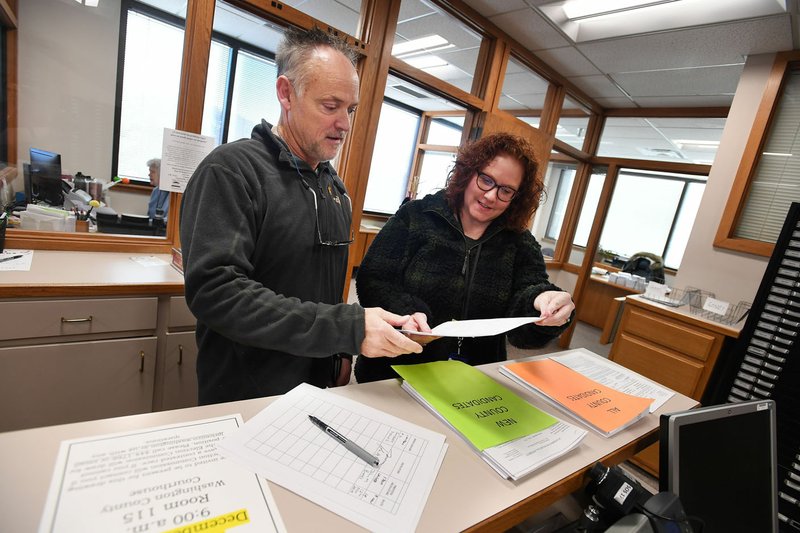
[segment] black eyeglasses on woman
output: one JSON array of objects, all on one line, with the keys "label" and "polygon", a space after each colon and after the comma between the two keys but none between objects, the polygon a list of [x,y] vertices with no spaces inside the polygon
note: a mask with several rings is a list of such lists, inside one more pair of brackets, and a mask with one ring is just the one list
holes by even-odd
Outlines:
[{"label": "black eyeglasses on woman", "polygon": [[497,199],[504,202],[509,202],[513,199],[517,192],[517,190],[507,186],[501,186],[490,176],[479,171],[476,176],[476,181],[479,188],[485,192],[490,192],[492,189],[497,188]]}]

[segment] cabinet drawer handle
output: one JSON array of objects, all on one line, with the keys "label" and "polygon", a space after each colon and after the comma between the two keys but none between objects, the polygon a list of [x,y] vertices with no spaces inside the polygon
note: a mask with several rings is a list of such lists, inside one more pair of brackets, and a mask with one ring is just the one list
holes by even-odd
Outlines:
[{"label": "cabinet drawer handle", "polygon": [[64,323],[73,323],[92,322],[94,316],[90,315],[88,317],[82,318],[69,318],[61,317],[61,322]]},{"label": "cabinet drawer handle", "polygon": [[142,349],[142,351],[140,351],[140,370],[139,368],[140,373],[143,373],[144,371],[145,357],[145,353]]},{"label": "cabinet drawer handle", "polygon": [[179,359],[177,364],[180,365],[182,365],[183,347],[182,345],[179,345]]}]

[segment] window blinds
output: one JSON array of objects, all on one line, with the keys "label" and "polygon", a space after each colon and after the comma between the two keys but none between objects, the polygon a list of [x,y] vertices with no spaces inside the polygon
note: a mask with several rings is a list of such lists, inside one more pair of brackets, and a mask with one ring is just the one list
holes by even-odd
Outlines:
[{"label": "window blinds", "polygon": [[792,65],[787,74],[783,90],[766,141],[750,184],[749,191],[734,234],[736,237],[771,243],[775,243],[779,235],[792,201],[800,201],[800,65]]}]

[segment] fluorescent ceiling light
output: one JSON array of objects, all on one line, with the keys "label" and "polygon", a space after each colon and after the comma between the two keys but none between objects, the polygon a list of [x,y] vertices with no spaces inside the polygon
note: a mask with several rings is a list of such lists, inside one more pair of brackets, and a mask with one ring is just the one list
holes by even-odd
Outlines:
[{"label": "fluorescent ceiling light", "polygon": [[405,62],[414,67],[419,69],[423,69],[446,66],[448,62],[435,55],[428,54],[404,59]]},{"label": "fluorescent ceiling light", "polygon": [[763,152],[763,155],[773,156],[780,157],[791,157],[794,155],[790,153],[785,153],[767,152]]},{"label": "fluorescent ceiling light", "polygon": [[568,19],[573,20],[592,17],[596,16],[646,7],[653,5],[678,1],[676,0],[605,0],[601,1],[595,0],[567,0],[563,5],[563,9]]},{"label": "fluorescent ceiling light", "polygon": [[85,0],[85,5],[89,7],[97,7],[99,3],[99,0]]},{"label": "fluorescent ceiling light", "polygon": [[456,48],[454,44],[449,44],[433,47],[423,49],[406,53],[400,54],[393,56],[405,60],[406,58],[413,57],[418,55],[431,53],[452,48]]},{"label": "fluorescent ceiling light", "polygon": [[432,48],[438,48],[449,44],[449,42],[441,36],[435,34],[429,36],[395,44],[392,49],[392,55],[396,56],[422,50],[429,50]]},{"label": "fluorescent ceiling light", "polygon": [[576,43],[675,29],[783,14],[787,13],[787,0],[562,0],[557,0],[540,7],[542,13]]},{"label": "fluorescent ceiling light", "polygon": [[719,145],[719,141],[701,140],[674,140],[675,143],[679,145],[681,149],[691,149],[695,150],[712,149],[717,149]]}]

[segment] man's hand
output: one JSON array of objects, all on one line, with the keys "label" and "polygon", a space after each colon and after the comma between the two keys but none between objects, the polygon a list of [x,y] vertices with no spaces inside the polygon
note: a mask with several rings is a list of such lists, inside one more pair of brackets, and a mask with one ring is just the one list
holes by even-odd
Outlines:
[{"label": "man's hand", "polygon": [[405,336],[395,329],[396,326],[403,326],[413,318],[408,315],[402,316],[391,313],[381,308],[365,308],[365,338],[361,345],[360,354],[369,357],[395,357],[402,354],[411,353],[418,353],[422,352],[422,346]]},{"label": "man's hand", "polygon": [[562,326],[568,322],[571,314],[575,307],[570,294],[563,291],[546,291],[539,294],[534,301],[534,308],[540,312],[541,320],[535,324],[539,326]]}]

